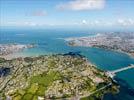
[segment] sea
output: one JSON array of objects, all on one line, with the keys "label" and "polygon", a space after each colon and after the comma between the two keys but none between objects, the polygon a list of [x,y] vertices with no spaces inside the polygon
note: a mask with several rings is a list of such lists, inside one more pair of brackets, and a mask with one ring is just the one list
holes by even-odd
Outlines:
[{"label": "sea", "polygon": [[[134,57],[128,56],[127,54],[115,51],[97,48],[85,47],[76,47],[68,46],[65,40],[63,39],[73,37],[92,36],[98,34],[98,33],[107,32],[107,31],[88,30],[76,29],[67,29],[61,28],[49,29],[32,29],[34,28],[28,29],[29,28],[24,29],[12,28],[1,28],[0,31],[0,44],[10,44],[14,43],[21,44],[36,44],[36,46],[35,48],[25,49],[24,51],[14,54],[14,56],[34,56],[45,55],[63,53],[74,52],[78,52],[86,57],[88,60],[99,68],[103,70],[115,70],[120,68],[125,67],[131,64],[134,64]],[[120,87],[120,91],[118,94],[114,94],[114,95],[109,93],[104,96],[104,100],[134,100],[134,69],[130,69],[119,73],[118,72],[115,78],[115,80],[119,83]]]}]

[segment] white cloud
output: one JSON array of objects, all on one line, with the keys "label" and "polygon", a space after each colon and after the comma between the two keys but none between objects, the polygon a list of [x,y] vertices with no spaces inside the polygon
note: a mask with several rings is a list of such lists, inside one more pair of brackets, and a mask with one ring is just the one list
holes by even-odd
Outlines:
[{"label": "white cloud", "polygon": [[11,21],[13,22],[8,22],[7,25],[12,26],[37,26],[40,25],[34,22],[27,21],[21,22],[17,22],[13,21],[15,22]]},{"label": "white cloud", "polygon": [[117,24],[123,26],[134,26],[134,19],[128,18],[130,19],[119,19],[117,20]]},{"label": "white cloud", "polygon": [[103,22],[99,20],[93,20],[95,21],[91,21],[90,20],[89,25],[94,26],[99,26],[104,25],[104,22]]},{"label": "white cloud", "polygon": [[28,12],[24,15],[29,16],[46,16],[47,15],[47,11],[43,10],[36,10],[38,11]]},{"label": "white cloud", "polygon": [[47,12],[45,11],[36,11],[32,13],[32,16],[46,16],[47,14]]},{"label": "white cloud", "polygon": [[25,22],[23,23],[22,24],[22,25],[27,26],[35,26],[39,25],[33,22]]},{"label": "white cloud", "polygon": [[85,25],[84,26],[97,27],[110,27],[116,24],[112,21],[111,23],[111,21],[101,20],[97,19],[99,20],[86,20],[88,19],[79,21],[73,23],[73,25],[83,25],[81,26]]},{"label": "white cloud", "polygon": [[134,26],[134,19],[128,18],[129,19],[124,18],[126,19],[116,19],[116,21],[102,20],[96,19],[98,20],[82,20],[82,22],[78,24],[83,25],[87,25],[97,27],[101,27],[99,26],[104,27],[102,26],[106,27],[119,26],[124,27],[122,26],[129,27]]},{"label": "white cloud", "polygon": [[101,22],[99,20],[95,20],[94,23],[95,25],[99,25]]},{"label": "white cloud", "polygon": [[87,21],[86,20],[82,20],[82,24],[87,24]]},{"label": "white cloud", "polygon": [[60,10],[66,10],[64,9],[70,10],[74,10],[78,11],[83,10],[93,10],[100,9],[104,8],[105,4],[105,0],[73,0],[75,1],[71,1],[65,4],[62,4],[58,5],[58,8],[62,9]]}]

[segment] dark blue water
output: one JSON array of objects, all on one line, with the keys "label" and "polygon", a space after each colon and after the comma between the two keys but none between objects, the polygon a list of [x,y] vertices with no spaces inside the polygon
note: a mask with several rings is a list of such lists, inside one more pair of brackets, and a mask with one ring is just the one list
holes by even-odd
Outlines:
[{"label": "dark blue water", "polygon": [[4,68],[0,68],[0,77],[5,76],[7,76],[10,72],[10,68],[6,68],[2,67]]},{"label": "dark blue water", "polygon": [[[94,35],[95,31],[75,30],[68,30],[62,29],[64,30],[56,29],[51,30],[49,29],[45,30],[41,29],[32,30],[24,29],[1,29],[0,32],[0,43],[15,43],[26,44],[33,43],[37,44],[37,47],[36,48],[28,49],[25,50],[21,53],[19,54],[30,56],[34,56],[44,54],[60,53],[75,52],[81,52],[81,54],[87,57],[93,64],[97,65],[97,67],[102,69],[105,70],[112,70],[127,66],[131,64],[134,64],[134,58],[132,58],[125,54],[117,52],[101,49],[97,48],[79,47],[72,47],[68,46],[64,40],[61,38],[73,37],[77,37],[90,35]],[[107,100],[134,100],[134,69],[130,69],[130,70],[125,71],[118,74],[117,75],[116,79],[119,83],[121,86],[120,93],[114,96],[110,94],[106,95],[104,99]]]}]

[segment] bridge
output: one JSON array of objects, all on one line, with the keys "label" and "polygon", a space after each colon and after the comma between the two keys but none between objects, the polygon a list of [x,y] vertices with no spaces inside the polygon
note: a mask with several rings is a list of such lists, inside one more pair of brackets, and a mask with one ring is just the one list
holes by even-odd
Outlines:
[{"label": "bridge", "polygon": [[107,71],[106,74],[107,75],[112,78],[114,78],[114,76],[118,73],[129,69],[134,68],[134,64],[129,65],[131,66],[121,68],[116,70],[111,71]]},{"label": "bridge", "polygon": [[[80,100],[85,97],[88,97],[102,90],[103,90],[108,87],[112,85],[111,81],[110,83],[109,83],[106,85],[102,87],[97,90],[93,91],[92,92],[82,96],[79,96],[77,92],[78,92],[77,87],[76,90],[76,96],[71,98],[66,98],[66,100],[71,100],[69,99],[74,100]],[[131,66],[121,68],[116,70],[111,71],[107,71],[106,74],[107,76],[112,78],[113,79],[117,72],[118,73],[129,69],[134,68],[134,64],[129,65]],[[82,76],[83,76],[83,75],[82,74]]]},{"label": "bridge", "polygon": [[[121,68],[116,70],[111,71],[107,71],[106,74],[107,76],[112,78],[113,79],[117,72],[118,73],[129,69],[134,68],[134,64],[129,65],[131,66]],[[93,91],[90,93],[83,96],[80,96],[76,95],[76,97],[72,100],[79,100],[85,97],[88,97],[106,88],[112,85],[112,83],[110,83],[106,85],[97,90]],[[71,99],[66,99],[69,100]]]}]

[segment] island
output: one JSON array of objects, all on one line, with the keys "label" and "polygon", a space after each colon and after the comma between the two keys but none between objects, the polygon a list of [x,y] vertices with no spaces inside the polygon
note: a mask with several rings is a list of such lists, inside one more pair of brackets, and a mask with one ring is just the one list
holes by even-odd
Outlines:
[{"label": "island", "polygon": [[99,69],[94,65],[89,62],[84,56],[70,52],[71,53],[63,54],[41,55],[42,56],[32,57],[16,58],[9,60],[3,59],[5,58],[0,58],[0,100],[53,100],[62,99],[69,100],[99,100],[104,97],[102,96],[106,93],[117,93],[119,88],[117,84],[109,77],[107,75],[105,71]]},{"label": "island", "polygon": [[134,57],[134,33],[132,32],[110,32],[106,33],[98,33],[92,36],[79,37],[67,38],[65,39],[70,46],[75,46],[90,47],[104,48],[105,49],[114,50],[126,53]]}]

